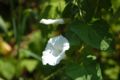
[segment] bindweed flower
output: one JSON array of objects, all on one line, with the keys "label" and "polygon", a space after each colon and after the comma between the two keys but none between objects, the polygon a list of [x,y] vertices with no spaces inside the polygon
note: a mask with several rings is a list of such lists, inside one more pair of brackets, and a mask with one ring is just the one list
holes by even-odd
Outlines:
[{"label": "bindweed flower", "polygon": [[42,19],[41,18],[40,23],[48,25],[51,24],[64,24],[64,19],[60,18],[62,19]]},{"label": "bindweed flower", "polygon": [[61,60],[65,58],[66,54],[65,56],[65,51],[69,49],[70,47],[70,45],[68,41],[64,36],[60,35],[52,38],[50,38],[44,51],[43,50],[42,61],[43,65],[50,64],[48,65],[54,66],[60,63]]}]

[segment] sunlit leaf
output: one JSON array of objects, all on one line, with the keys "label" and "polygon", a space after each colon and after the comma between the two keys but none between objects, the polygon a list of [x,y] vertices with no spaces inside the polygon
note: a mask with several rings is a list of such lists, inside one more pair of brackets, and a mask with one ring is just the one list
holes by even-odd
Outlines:
[{"label": "sunlit leaf", "polygon": [[3,19],[0,15],[0,31],[7,32],[7,31],[9,24],[3,20]]},{"label": "sunlit leaf", "polygon": [[38,61],[30,59],[24,59],[26,60],[22,60],[20,63],[20,66],[27,69],[29,72],[33,72],[31,71],[35,70],[36,67],[38,63]]},{"label": "sunlit leaf", "polygon": [[109,44],[104,40],[101,41],[100,49],[103,50],[107,50],[109,48]]},{"label": "sunlit leaf", "polygon": [[10,62],[5,61],[1,60],[0,61],[0,72],[6,79],[11,80],[15,74],[16,73],[15,70],[15,66]]}]

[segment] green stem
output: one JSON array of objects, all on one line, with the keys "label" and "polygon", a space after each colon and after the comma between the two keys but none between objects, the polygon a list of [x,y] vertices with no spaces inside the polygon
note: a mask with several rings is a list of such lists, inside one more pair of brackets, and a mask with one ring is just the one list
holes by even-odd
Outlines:
[{"label": "green stem", "polygon": [[31,56],[36,59],[40,61],[41,61],[41,57],[37,57],[39,56],[34,53],[30,53],[30,57]]}]

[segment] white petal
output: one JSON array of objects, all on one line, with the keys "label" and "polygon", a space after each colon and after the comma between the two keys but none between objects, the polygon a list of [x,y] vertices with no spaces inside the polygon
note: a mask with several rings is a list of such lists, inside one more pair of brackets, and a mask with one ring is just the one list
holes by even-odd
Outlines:
[{"label": "white petal", "polygon": [[40,23],[48,25],[51,24],[64,24],[64,20],[62,19],[42,19],[41,18]]},{"label": "white petal", "polygon": [[68,40],[64,37],[61,35],[59,35],[59,36],[51,38],[49,40],[46,47],[45,51],[43,51],[43,55],[42,58],[43,65],[44,65],[48,64],[54,66],[58,64],[61,60],[65,58],[66,54],[65,56],[65,51],[69,49],[70,46]]}]

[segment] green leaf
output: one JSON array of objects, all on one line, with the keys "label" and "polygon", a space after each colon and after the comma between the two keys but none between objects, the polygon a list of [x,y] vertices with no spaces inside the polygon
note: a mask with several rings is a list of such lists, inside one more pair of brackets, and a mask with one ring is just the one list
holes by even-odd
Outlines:
[{"label": "green leaf", "polygon": [[92,24],[93,29],[94,29],[101,38],[102,39],[100,45],[100,50],[107,50],[109,47],[109,43],[103,38],[109,36],[108,34],[110,33],[108,33],[110,26],[105,20],[99,19],[101,20],[94,21]]},{"label": "green leaf", "polygon": [[0,61],[0,72],[7,80],[11,80],[15,74],[15,66],[10,62],[5,61],[1,60]]},{"label": "green leaf", "polygon": [[102,39],[100,37],[97,33],[91,26],[91,25],[80,23],[82,22],[76,21],[72,23],[72,25],[71,23],[69,27],[71,28],[71,32],[72,31],[76,34],[77,34],[79,38],[89,45],[95,48],[99,48],[98,49],[100,48],[100,43]]},{"label": "green leaf", "polygon": [[32,72],[36,67],[38,63],[38,61],[37,60],[29,59],[25,59],[26,60],[22,60],[20,63],[20,65],[22,68],[26,68],[29,72]]},{"label": "green leaf", "polygon": [[82,17],[83,17],[85,21],[89,22],[92,18],[94,16],[94,12],[96,7],[97,0],[77,0],[78,5],[82,13]]},{"label": "green leaf", "polygon": [[120,0],[111,0],[113,9],[115,13],[120,7]]},{"label": "green leaf", "polygon": [[99,20],[97,20],[92,23],[92,26],[93,28],[101,38],[105,38],[103,37],[106,36],[108,33],[108,29],[109,31],[110,26],[105,20],[101,19]]},{"label": "green leaf", "polygon": [[0,15],[0,31],[5,32],[7,32],[9,24],[3,20],[3,19]]},{"label": "green leaf", "polygon": [[101,70],[100,69],[99,65],[93,65],[93,64],[85,66],[85,65],[71,64],[70,65],[66,67],[66,74],[74,80],[102,80]]},{"label": "green leaf", "polygon": [[65,8],[62,14],[62,17],[67,18],[73,18],[77,13],[79,11],[77,6],[71,2],[69,2]]},{"label": "green leaf", "polygon": [[83,53],[81,56],[81,63],[80,64],[76,63],[77,64],[74,63],[68,64],[65,69],[66,75],[70,77],[74,80],[102,80],[101,70],[99,65],[96,61],[96,58],[94,58],[95,56],[89,53]]},{"label": "green leaf", "polygon": [[65,70],[66,70],[66,74],[73,79],[75,79],[79,77],[84,75],[86,73],[83,68],[85,68],[80,66],[81,65],[75,64],[71,64],[67,66]]},{"label": "green leaf", "polygon": [[109,44],[104,40],[101,41],[100,49],[103,50],[107,50],[109,48]]},{"label": "green leaf", "polygon": [[29,48],[32,52],[37,53],[43,52],[42,51],[44,44],[43,46],[44,41],[44,38],[43,38],[40,30],[36,31],[30,34],[31,38],[30,36],[29,43],[30,41],[29,46]]},{"label": "green leaf", "polygon": [[58,13],[56,10],[60,11],[60,13],[62,12],[65,6],[65,1],[63,0],[58,1],[54,0],[50,0],[49,2],[48,0],[48,4],[45,3],[42,7],[42,13],[41,17],[44,18],[42,17],[47,18],[57,18],[61,16],[62,15]]},{"label": "green leaf", "polygon": [[66,38],[69,40],[71,46],[79,46],[81,44],[81,40],[80,39],[76,34],[71,31],[69,31],[65,33]]}]

